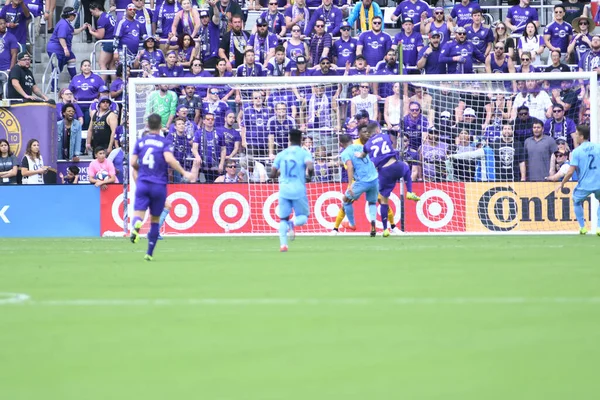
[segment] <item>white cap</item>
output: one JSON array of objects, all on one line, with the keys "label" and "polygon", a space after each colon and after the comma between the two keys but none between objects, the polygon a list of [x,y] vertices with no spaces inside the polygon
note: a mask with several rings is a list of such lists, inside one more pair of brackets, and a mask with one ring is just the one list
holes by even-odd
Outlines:
[{"label": "white cap", "polygon": [[464,111],[463,115],[466,116],[476,116],[474,109],[470,108],[466,108]]},{"label": "white cap", "polygon": [[450,119],[451,117],[451,115],[449,111],[445,111],[441,113],[440,117],[444,119]]}]

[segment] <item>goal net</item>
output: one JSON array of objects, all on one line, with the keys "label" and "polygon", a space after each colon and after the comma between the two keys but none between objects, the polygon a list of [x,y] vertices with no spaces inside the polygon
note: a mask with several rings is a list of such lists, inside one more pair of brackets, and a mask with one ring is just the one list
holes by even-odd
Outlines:
[{"label": "goal net", "polygon": [[[404,200],[405,187],[400,181],[389,201],[398,227],[408,233],[428,232],[451,233],[478,232],[554,232],[574,230],[576,226],[570,194],[575,183],[568,184],[562,194],[554,194],[556,182],[574,146],[570,133],[578,123],[597,122],[598,96],[596,82],[589,73],[533,74],[481,74],[458,76],[324,76],[241,78],[129,78],[129,140],[132,144],[145,130],[147,116],[153,112],[165,115],[165,131],[174,141],[175,155],[188,170],[195,157],[203,160],[199,183],[183,184],[176,173],[170,173],[169,201],[172,207],[163,230],[168,234],[277,233],[277,182],[268,177],[275,155],[287,146],[287,133],[292,126],[304,130],[303,144],[313,155],[317,173],[307,187],[311,216],[299,233],[322,234],[332,230],[347,183],[347,175],[340,161],[339,134],[357,135],[357,124],[372,120],[379,122],[383,131],[392,134],[400,157],[411,166],[414,192],[421,196],[420,202]],[[369,232],[367,205],[363,199],[355,203],[358,232]],[[593,220],[592,203],[586,209],[586,220]],[[132,205],[136,186],[131,182],[129,199]],[[170,103],[173,91],[179,92],[175,105]],[[598,129],[592,129],[592,141],[598,141]],[[357,122],[357,115],[368,115]]]}]

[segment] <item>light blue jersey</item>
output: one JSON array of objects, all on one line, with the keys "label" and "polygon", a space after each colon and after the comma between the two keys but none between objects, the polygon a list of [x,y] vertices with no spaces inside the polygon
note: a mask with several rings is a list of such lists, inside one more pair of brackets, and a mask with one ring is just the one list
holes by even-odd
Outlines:
[{"label": "light blue jersey", "polygon": [[576,189],[589,192],[596,192],[600,190],[600,145],[598,144],[588,142],[584,142],[572,152],[570,165],[578,167],[578,183]]},{"label": "light blue jersey", "polygon": [[299,146],[291,146],[278,154],[275,159],[273,165],[280,172],[279,181],[279,194],[280,198],[291,199],[299,199],[306,196],[306,163],[312,161],[312,156],[307,150]]},{"label": "light blue jersey", "polygon": [[363,153],[363,145],[357,144],[352,144],[343,151],[340,158],[345,165],[348,160],[351,160],[354,170],[354,179],[357,181],[369,182],[378,179],[378,174],[375,166],[368,156],[361,158],[355,156],[355,152]]}]

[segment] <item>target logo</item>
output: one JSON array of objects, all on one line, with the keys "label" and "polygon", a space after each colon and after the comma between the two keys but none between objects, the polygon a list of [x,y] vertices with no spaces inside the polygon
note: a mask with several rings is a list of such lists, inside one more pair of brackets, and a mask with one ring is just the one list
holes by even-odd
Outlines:
[{"label": "target logo", "polygon": [[421,195],[421,199],[417,204],[416,211],[419,221],[429,229],[440,229],[444,227],[452,220],[455,209],[454,204],[450,196],[442,190],[436,189],[434,190],[430,190]]},{"label": "target logo", "polygon": [[214,221],[222,228],[225,230],[236,230],[241,228],[248,222],[250,215],[250,207],[246,198],[238,192],[224,192],[216,198],[213,204],[212,213]]},{"label": "target logo", "polygon": [[123,200],[123,193],[120,193],[114,200],[112,204],[111,211],[113,221],[118,225],[116,226],[123,226],[122,210]]},{"label": "target logo", "polygon": [[194,197],[190,194],[185,192],[175,192],[167,197],[167,202],[170,202],[172,206],[171,211],[165,221],[171,227],[176,230],[183,231],[191,228],[196,224],[200,215],[200,208],[198,203]]},{"label": "target logo", "polygon": [[[399,197],[396,194],[392,193],[389,198],[388,205],[395,210],[394,215],[394,221],[388,221],[388,225],[394,223],[400,219],[401,215],[400,210],[401,210]],[[377,211],[376,228],[383,229],[383,225],[381,219],[380,204],[377,204]],[[366,219],[370,224],[369,215],[369,205],[367,201],[365,204],[365,213]]]},{"label": "target logo", "polygon": [[263,216],[268,225],[275,229],[279,229],[278,217],[279,219],[279,214],[278,193],[276,192],[267,197],[263,206]]},{"label": "target logo", "polygon": [[333,229],[338,212],[342,205],[343,194],[338,191],[329,191],[320,195],[316,201],[314,207],[314,214],[319,224],[326,229]]}]

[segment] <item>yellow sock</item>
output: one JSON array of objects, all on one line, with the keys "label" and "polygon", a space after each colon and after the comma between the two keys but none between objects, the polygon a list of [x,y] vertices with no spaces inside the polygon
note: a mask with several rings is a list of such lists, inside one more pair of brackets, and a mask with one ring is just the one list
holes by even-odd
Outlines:
[{"label": "yellow sock", "polygon": [[388,208],[388,221],[390,224],[394,224],[394,214],[391,208]]},{"label": "yellow sock", "polygon": [[346,214],[344,209],[345,208],[341,207],[338,212],[334,226],[335,229],[339,229],[340,226]]}]

